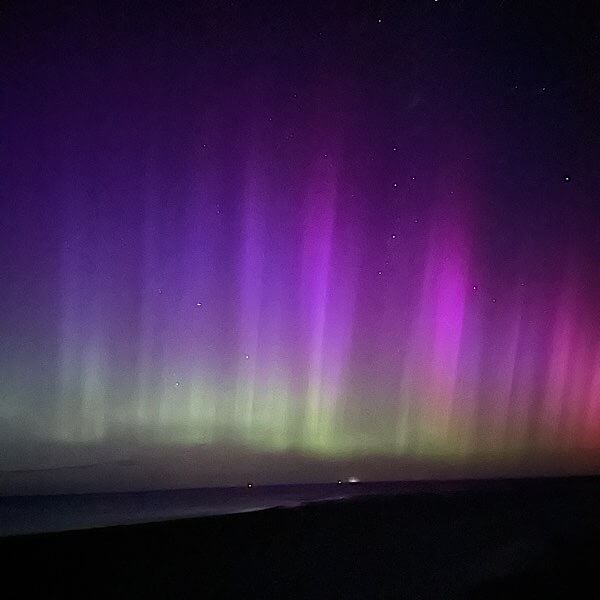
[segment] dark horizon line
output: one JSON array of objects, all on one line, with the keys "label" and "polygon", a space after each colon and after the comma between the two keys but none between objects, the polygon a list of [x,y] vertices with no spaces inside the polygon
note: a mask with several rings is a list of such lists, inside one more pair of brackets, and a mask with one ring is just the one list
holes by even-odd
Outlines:
[{"label": "dark horizon line", "polygon": [[[537,475],[518,475],[489,477],[462,477],[438,479],[434,478],[428,479],[422,478],[391,480],[360,480],[352,483],[346,478],[341,480],[344,486],[358,487],[362,485],[403,484],[421,483],[432,484],[475,483],[508,483],[543,482],[570,480],[587,480],[600,479],[600,472],[591,474]],[[88,492],[24,494],[0,494],[0,502],[4,499],[82,496],[94,496],[163,493],[184,491],[217,490],[237,490],[248,489],[248,483],[241,485],[192,487],[142,489],[125,491],[99,492]],[[250,481],[252,490],[283,487],[301,487],[330,485],[337,488],[340,484],[337,479],[320,482],[298,483],[258,484]]]}]

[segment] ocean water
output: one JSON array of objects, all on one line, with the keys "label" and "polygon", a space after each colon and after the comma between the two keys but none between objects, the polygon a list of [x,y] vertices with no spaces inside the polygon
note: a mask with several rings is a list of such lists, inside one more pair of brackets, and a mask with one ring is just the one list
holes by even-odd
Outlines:
[{"label": "ocean water", "polygon": [[345,482],[340,485],[334,482],[330,484],[290,485],[188,489],[117,493],[73,494],[69,495],[10,496],[0,497],[0,536],[6,536],[109,526],[245,512],[277,507],[293,507],[313,502],[349,499],[356,496],[423,492],[448,491],[465,488],[475,484],[466,482]]}]

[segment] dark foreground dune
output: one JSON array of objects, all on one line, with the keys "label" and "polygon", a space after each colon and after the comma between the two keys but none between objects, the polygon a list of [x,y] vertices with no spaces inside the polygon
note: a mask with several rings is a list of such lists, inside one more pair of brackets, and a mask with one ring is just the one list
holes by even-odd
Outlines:
[{"label": "dark foreground dune", "polygon": [[597,590],[600,553],[600,480],[595,478],[513,481],[464,491],[369,498],[217,517],[0,539],[0,560],[4,573],[4,590],[13,582],[18,597],[35,590],[42,597],[86,597],[100,593],[108,597],[140,597],[341,598],[516,598],[576,598],[585,583]]}]

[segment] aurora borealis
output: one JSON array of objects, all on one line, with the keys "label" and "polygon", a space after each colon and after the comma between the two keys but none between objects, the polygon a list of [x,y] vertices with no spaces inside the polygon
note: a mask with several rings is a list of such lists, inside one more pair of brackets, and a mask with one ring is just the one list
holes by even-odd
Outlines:
[{"label": "aurora borealis", "polygon": [[[3,470],[59,469],[87,461],[135,460],[139,452],[165,460],[173,485],[191,480],[213,485],[232,481],[225,462],[217,473],[209,466],[214,456],[262,456],[249,470],[261,482],[307,481],[355,474],[335,471],[344,460],[360,466],[360,478],[413,476],[393,461],[418,461],[428,474],[443,464],[469,476],[491,460],[501,472],[517,473],[530,462],[540,474],[600,466],[600,218],[598,210],[598,139],[589,127],[597,111],[597,81],[589,73],[599,54],[587,16],[571,7],[563,25],[507,2],[494,8],[431,0],[401,7],[327,3],[313,11],[237,2],[218,7],[153,5],[142,15],[115,8],[40,10],[11,5],[3,29],[3,100],[1,274],[0,435]],[[172,456],[202,448],[202,459],[192,466]],[[314,466],[295,467],[299,456]]]}]

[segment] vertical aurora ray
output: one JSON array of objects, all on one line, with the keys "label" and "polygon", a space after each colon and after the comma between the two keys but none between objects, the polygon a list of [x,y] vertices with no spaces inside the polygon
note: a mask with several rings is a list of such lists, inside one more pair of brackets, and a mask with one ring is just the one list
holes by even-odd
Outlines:
[{"label": "vertical aurora ray", "polygon": [[144,219],[140,235],[142,242],[143,262],[141,268],[141,299],[138,316],[140,331],[136,356],[136,421],[142,428],[152,426],[153,405],[156,406],[156,402],[152,402],[153,388],[152,375],[157,358],[156,354],[159,350],[157,346],[158,308],[154,297],[162,293],[161,283],[157,281],[153,269],[156,262],[156,251],[153,240],[154,222],[154,209],[155,201],[146,199],[144,214]]},{"label": "vertical aurora ray", "polygon": [[466,291],[468,283],[465,254],[462,241],[454,229],[434,228],[433,237],[443,241],[441,246],[434,245],[428,257],[425,278],[424,299],[432,299],[432,304],[427,308],[428,312],[427,320],[432,324],[431,340],[427,343],[431,347],[430,370],[426,376],[428,389],[424,392],[429,396],[435,414],[431,418],[432,434],[437,438],[447,438],[455,401],[458,362],[462,338]]},{"label": "vertical aurora ray", "polygon": [[[92,234],[81,222],[79,213],[74,202],[67,216],[66,240],[61,249],[61,293],[64,303],[61,319],[61,336],[59,378],[60,386],[58,417],[55,422],[57,434],[60,439],[71,442],[86,442],[100,440],[104,436],[107,424],[106,381],[109,371],[103,339],[103,294],[101,284],[103,268],[97,241]],[[80,196],[84,195],[84,190],[78,190]]]},{"label": "vertical aurora ray", "polygon": [[585,448],[596,448],[600,447],[600,342],[596,347],[595,351],[591,356],[589,379],[589,386],[587,396],[587,401],[584,406],[584,411],[583,415],[584,421],[584,434],[580,440]]},{"label": "vertical aurora ray", "polygon": [[335,390],[328,389],[325,369],[326,353],[326,325],[331,269],[331,259],[335,219],[335,184],[331,174],[317,172],[315,179],[309,184],[306,214],[304,219],[302,250],[301,299],[303,318],[306,323],[307,364],[306,377],[306,399],[304,435],[305,443],[309,446],[326,446],[331,432],[333,412],[335,408]]},{"label": "vertical aurora ray", "polygon": [[240,369],[240,380],[236,394],[237,402],[234,416],[241,427],[251,431],[254,417],[257,388],[256,374],[258,369],[259,331],[261,324],[261,311],[266,293],[264,274],[266,243],[265,237],[267,225],[262,207],[266,193],[257,180],[261,177],[260,171],[250,165],[248,169],[247,180],[243,193],[242,235],[240,269],[240,281],[239,348],[238,353]]},{"label": "vertical aurora ray", "polygon": [[570,374],[569,369],[572,357],[573,323],[575,316],[574,307],[571,300],[573,291],[571,286],[564,289],[560,302],[557,309],[549,346],[550,352],[547,375],[547,388],[545,403],[545,411],[544,415],[547,422],[548,432],[554,435],[560,435],[560,430],[563,424],[565,404],[568,400],[568,390]]},{"label": "vertical aurora ray", "polygon": [[414,323],[412,348],[403,367],[405,392],[401,393],[410,404],[415,402],[420,406],[416,409],[403,405],[402,421],[412,412],[417,421],[403,422],[401,428],[416,426],[418,433],[417,444],[426,452],[445,446],[449,443],[450,429],[453,418],[460,419],[461,406],[456,396],[461,349],[464,343],[463,330],[468,283],[466,250],[459,227],[447,217],[435,222],[432,227],[422,275],[421,295],[416,312],[418,316]]}]

